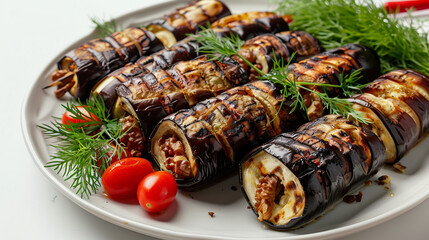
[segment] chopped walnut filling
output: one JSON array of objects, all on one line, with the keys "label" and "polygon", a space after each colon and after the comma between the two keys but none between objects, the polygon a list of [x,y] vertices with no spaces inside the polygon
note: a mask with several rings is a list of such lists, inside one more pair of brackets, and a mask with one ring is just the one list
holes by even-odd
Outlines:
[{"label": "chopped walnut filling", "polygon": [[356,202],[361,202],[363,194],[362,193],[362,192],[357,193],[359,194],[353,195],[346,195],[343,199],[343,201],[350,204]]},{"label": "chopped walnut filling", "polygon": [[380,176],[377,180],[374,181],[379,185],[385,185],[390,184],[391,179],[390,177],[386,175],[384,175]]},{"label": "chopped walnut filling", "polygon": [[183,143],[174,136],[170,136],[172,137],[164,138],[160,139],[158,143],[162,152],[163,152],[165,156],[164,163],[166,169],[172,171],[176,179],[177,178],[187,178],[192,176],[191,166],[189,161],[186,156]]},{"label": "chopped walnut filling", "polygon": [[261,176],[257,185],[257,189],[255,195],[256,205],[255,203],[255,208],[258,214],[258,220],[261,221],[270,219],[273,211],[274,204],[278,202],[284,190],[284,186],[281,183],[280,179],[276,175],[270,174],[272,175]]},{"label": "chopped walnut filling", "polygon": [[393,168],[400,173],[405,173],[406,169],[406,167],[399,162],[393,164]]},{"label": "chopped walnut filling", "polygon": [[142,134],[136,119],[132,116],[130,115],[120,120],[122,123],[122,131],[124,134],[119,140],[120,143],[123,143],[130,152],[133,157],[140,157],[145,149],[145,140]]}]

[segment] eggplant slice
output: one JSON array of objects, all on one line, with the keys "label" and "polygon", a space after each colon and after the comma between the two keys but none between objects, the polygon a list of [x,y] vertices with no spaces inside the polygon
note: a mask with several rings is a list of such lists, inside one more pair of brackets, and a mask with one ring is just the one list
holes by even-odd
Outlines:
[{"label": "eggplant slice", "polygon": [[[138,118],[144,135],[149,135],[158,121],[164,117],[181,109],[188,108],[205,99],[216,96],[226,90],[236,86],[242,85],[250,81],[249,77],[254,76],[251,71],[247,71],[247,64],[233,57],[220,60],[209,60],[207,56],[203,55],[192,60],[179,62],[172,66],[166,69],[158,69],[148,73],[134,76],[116,88],[117,95],[120,97],[115,100],[107,100],[106,102],[113,104],[113,116],[124,114],[124,111]],[[270,66],[262,71],[269,71],[271,66],[270,61],[275,57],[288,61],[294,49],[290,48],[274,35],[270,34],[266,34],[246,41],[243,47],[240,51],[251,62],[259,66]],[[288,39],[300,38],[300,36],[307,36],[307,33],[283,32],[277,35],[291,35]],[[314,46],[308,41],[302,44]],[[312,37],[306,37],[303,41],[307,41]],[[312,51],[317,51],[321,48],[313,48]],[[314,53],[309,50],[307,53]]]},{"label": "eggplant slice", "polygon": [[286,20],[283,17],[271,12],[252,11],[254,12],[247,12],[239,14],[230,15],[222,18],[214,22],[211,26],[216,34],[220,37],[231,35],[237,35],[240,39],[247,40],[262,34],[267,33],[276,33],[289,30],[289,27]]},{"label": "eggplant slice", "polygon": [[92,88],[96,83],[108,74],[124,66],[129,63],[133,63],[141,57],[150,55],[174,44],[179,40],[183,39],[187,33],[195,33],[198,25],[204,25],[208,22],[213,22],[231,13],[224,4],[216,0],[201,0],[194,1],[183,7],[176,10],[158,21],[154,21],[147,28],[133,27],[128,28],[123,31],[114,33],[110,36],[103,39],[94,39],[80,46],[64,55],[57,63],[58,68],[51,76],[52,83],[46,87],[57,86],[55,93],[57,98],[61,98],[65,93],[69,92],[75,98],[86,99],[89,95]]},{"label": "eggplant slice", "polygon": [[[208,99],[199,103],[190,109],[184,109],[168,116],[158,123],[150,139],[151,147],[151,152],[159,168],[173,173],[180,188],[188,190],[195,190],[202,187],[235,169],[236,161],[246,154],[247,150],[262,143],[281,132],[280,124],[270,124],[282,105],[281,115],[286,115],[290,110],[286,104],[282,104],[282,98],[280,93],[271,82],[265,82],[256,82],[231,89],[213,98]],[[301,122],[300,115],[289,115],[290,123]],[[181,174],[185,172],[190,174]]]},{"label": "eggplant slice", "polygon": [[219,19],[231,14],[230,11],[226,5],[220,1],[216,0],[200,0],[196,1],[193,1],[183,7],[177,9],[171,13],[166,15],[162,18],[154,21],[147,26],[147,29],[155,34],[160,39],[165,39],[166,47],[171,47],[175,42],[185,38],[187,34],[191,34],[197,32],[200,26],[205,26],[207,22],[212,23]]},{"label": "eggplant slice", "polygon": [[[372,133],[354,125],[356,131],[362,135],[358,142],[352,143],[353,137],[344,132],[341,141],[343,145],[350,146],[346,150],[342,147],[301,131],[280,134],[267,143],[253,150],[241,163],[239,169],[239,177],[245,197],[259,219],[274,229],[283,230],[296,228],[312,221],[345,195],[349,191],[353,190],[376,173],[384,162],[385,154],[381,141]],[[367,173],[364,169],[365,157],[361,162],[358,156],[361,155],[359,147],[353,148],[361,143],[369,145],[371,151],[368,157],[372,157],[372,167]],[[270,181],[276,181],[278,185],[274,188],[266,183]],[[344,150],[353,158],[349,158],[343,155]],[[320,125],[327,119],[318,119]],[[337,121],[341,117],[335,117]],[[312,130],[311,126],[306,130]]]},{"label": "eggplant slice", "polygon": [[427,121],[426,117],[429,112],[429,77],[411,70],[395,70],[384,75],[366,86],[361,93],[350,98],[354,108],[364,114],[371,124],[366,125],[335,115],[327,115],[299,127],[296,132],[284,133],[275,137],[267,143],[255,149],[240,162],[239,175],[244,195],[260,221],[275,229],[286,230],[300,227],[314,220],[347,194],[360,186],[378,171],[384,164],[396,162],[427,133]]},{"label": "eggplant slice", "polygon": [[[142,57],[133,64],[129,64],[115,71],[102,79],[93,87],[92,92],[93,95],[102,97],[108,110],[117,118],[124,112],[117,108],[120,106],[116,89],[122,84],[130,81],[143,75],[148,74],[160,69],[166,69],[181,61],[188,61],[198,56],[198,51],[199,45],[192,37],[188,37],[170,47],[149,56]],[[260,33],[274,33],[288,30],[288,25],[281,17],[273,13],[265,12],[252,12],[240,14],[246,16],[246,21],[238,21],[244,17],[231,18],[227,21],[220,19],[216,24],[212,25],[212,29],[221,37],[226,34],[250,32],[255,28],[264,28]],[[292,52],[297,51],[304,54],[313,55],[320,52],[320,46],[319,42],[306,32],[283,32],[272,38],[282,38],[287,45],[283,46],[275,46],[284,48],[288,47],[288,53],[290,57]],[[243,55],[248,51],[256,52],[255,41],[251,42],[246,42],[247,49],[242,51]],[[266,46],[272,42],[260,42],[265,44],[265,50],[269,50],[268,55],[272,57],[272,53],[273,47]],[[262,17],[266,20],[262,22],[255,17]],[[258,54],[258,57],[265,57],[264,55]],[[263,59],[259,59],[263,64]],[[234,20],[239,22],[231,21]]]},{"label": "eggplant slice", "polygon": [[[155,128],[150,138],[150,149],[156,163],[160,169],[172,172],[181,188],[188,190],[193,190],[203,187],[209,182],[224,176],[237,165],[238,161],[254,147],[263,143],[282,132],[294,130],[306,120],[303,114],[298,111],[291,113],[290,99],[284,99],[281,93],[282,87],[267,81],[256,81],[233,88],[217,96],[201,102],[189,109],[179,111],[161,120]],[[316,82],[322,78],[333,80],[329,83],[335,84],[334,80],[340,73],[331,69],[341,69],[347,73],[366,65],[360,57],[360,62],[350,56],[361,56],[367,49],[353,45],[347,46],[314,56],[311,61],[315,62],[314,69],[330,69],[320,74],[314,74],[304,80]],[[193,129],[193,132],[199,132],[198,137],[210,139],[211,144],[192,144],[195,140],[187,134],[189,125],[204,127],[203,129]],[[296,66],[291,69],[291,76],[297,75],[302,72],[294,73],[295,69],[302,69]],[[184,172],[179,166],[188,166],[187,175],[180,174]],[[299,63],[299,66],[305,65],[308,60],[304,60]],[[371,161],[366,161],[368,166],[367,171],[372,166]],[[171,149],[188,149],[185,151],[175,151]],[[377,77],[367,75],[366,78],[370,79]],[[374,62],[373,58],[365,61]],[[343,168],[348,169],[346,163]],[[379,66],[373,66],[377,70]],[[337,94],[333,90],[331,94]],[[369,151],[367,146],[365,153]],[[369,68],[365,71],[371,72]]]}]

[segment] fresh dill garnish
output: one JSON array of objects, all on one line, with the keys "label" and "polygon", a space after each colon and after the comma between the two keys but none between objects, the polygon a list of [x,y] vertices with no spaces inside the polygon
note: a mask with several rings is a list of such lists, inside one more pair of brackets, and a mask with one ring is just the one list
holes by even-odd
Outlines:
[{"label": "fresh dill garnish", "polygon": [[[213,59],[221,59],[225,57],[235,56],[240,58],[260,75],[258,78],[264,80],[268,80],[274,83],[279,84],[283,87],[280,91],[283,96],[282,106],[285,99],[294,99],[290,106],[292,112],[298,109],[303,112],[307,113],[307,108],[301,91],[304,90],[317,95],[324,104],[324,108],[329,109],[330,112],[341,115],[345,117],[350,116],[354,116],[356,120],[360,121],[363,123],[368,123],[368,120],[363,117],[361,113],[352,108],[352,104],[345,99],[335,98],[328,97],[327,88],[341,88],[345,93],[348,96],[360,90],[364,85],[357,82],[360,78],[361,69],[346,76],[341,73],[340,81],[340,85],[321,83],[296,81],[295,78],[289,76],[289,71],[288,67],[294,57],[295,53],[289,58],[289,62],[285,64],[283,59],[278,59],[273,52],[273,67],[267,75],[245,58],[239,52],[241,47],[244,42],[236,35],[232,34],[220,38],[216,34],[210,27],[204,29],[197,35],[190,35],[200,43],[200,52],[206,54]],[[323,91],[322,93],[307,87],[311,85],[320,87]]]},{"label": "fresh dill garnish", "polygon": [[[92,193],[96,193],[100,184],[100,176],[111,162],[113,155],[121,156],[124,149],[119,140],[124,133],[122,131],[122,123],[116,119],[110,119],[106,113],[104,103],[101,98],[94,98],[86,101],[84,109],[88,112],[86,113],[82,112],[77,106],[84,106],[80,101],[72,100],[61,106],[72,115],[76,122],[62,123],[60,118],[56,117],[48,124],[39,125],[44,135],[48,138],[53,138],[54,142],[50,146],[56,150],[51,156],[50,161],[44,166],[55,169],[59,175],[61,172],[66,181],[72,179],[71,189],[76,189],[76,193],[82,197],[84,196],[89,197]],[[115,146],[112,150],[112,145]]]},{"label": "fresh dill garnish", "polygon": [[[306,91],[316,95],[320,98],[324,106],[324,109],[328,109],[330,113],[340,115],[347,118],[352,117],[356,120],[367,125],[369,123],[369,119],[365,118],[361,112],[359,112],[352,108],[352,103],[345,99],[328,96],[326,89],[330,87],[333,88],[341,88],[345,96],[351,96],[360,91],[366,85],[358,83],[361,77],[361,68],[347,75],[343,73],[340,74],[340,84],[338,85],[322,83],[304,82],[297,82],[294,77],[289,76],[289,71],[288,67],[291,62],[289,61],[285,66],[283,59],[277,59],[274,54],[273,63],[273,67],[269,74],[263,75],[261,79],[269,80],[284,87],[281,92],[285,98],[294,99],[291,105],[291,113],[297,109],[298,109],[307,114],[307,108],[305,104],[304,99],[300,90]],[[315,91],[307,86],[317,86],[322,88],[323,92]],[[293,59],[294,55],[292,55],[290,59]]]},{"label": "fresh dill garnish", "polygon": [[238,35],[232,33],[228,35],[221,37],[217,36],[209,24],[207,28],[200,26],[201,30],[198,34],[190,35],[190,36],[200,43],[199,53],[207,54],[211,60],[217,60],[232,56],[234,55],[238,57],[251,67],[262,76],[264,73],[241,55],[240,56],[239,51],[244,42]]},{"label": "fresh dill garnish", "polygon": [[95,29],[96,32],[98,37],[103,38],[109,36],[118,31],[118,27],[115,21],[115,20],[106,21],[98,19],[99,18],[91,18],[91,20],[95,25],[96,26]]},{"label": "fresh dill garnish", "polygon": [[320,0],[271,0],[278,5],[276,12],[280,14],[286,14],[291,16],[293,20],[290,24],[292,30],[304,30],[319,39],[323,47],[330,49],[351,43],[358,43],[372,47],[380,57],[382,74],[397,69],[412,69],[429,75],[429,50],[428,33],[424,30],[423,21],[416,19],[410,19],[406,21],[395,18],[394,15],[388,13],[383,6],[376,4],[374,0],[334,0],[330,1]]},{"label": "fresh dill garnish", "polygon": [[344,95],[348,97],[350,97],[357,93],[357,92],[361,92],[362,89],[370,83],[364,84],[359,83],[359,81],[362,77],[361,73],[362,69],[359,69],[355,71],[348,75],[344,75],[344,73],[340,73],[340,86]]}]

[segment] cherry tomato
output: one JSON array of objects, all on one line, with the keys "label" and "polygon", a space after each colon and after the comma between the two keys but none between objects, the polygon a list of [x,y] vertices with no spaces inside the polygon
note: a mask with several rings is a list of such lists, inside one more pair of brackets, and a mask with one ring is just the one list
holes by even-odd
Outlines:
[{"label": "cherry tomato", "polygon": [[141,180],[148,174],[153,171],[151,163],[147,160],[143,158],[129,157],[118,161],[109,166],[104,172],[102,176],[102,184],[106,193],[111,199],[120,201],[123,200],[129,200],[137,198],[137,189]]},{"label": "cherry tomato", "polygon": [[84,123],[94,121],[101,121],[92,113],[91,112],[91,116],[86,109],[86,106],[73,106],[80,112],[84,118],[85,119],[77,119],[75,115],[72,113],[68,111],[65,112],[62,117],[62,124],[66,125],[70,125],[70,123]]},{"label": "cherry tomato", "polygon": [[139,203],[146,211],[151,212],[159,212],[167,208],[174,200],[177,193],[177,184],[174,178],[170,173],[163,171],[157,171],[149,174],[141,181],[138,187],[137,194]]}]

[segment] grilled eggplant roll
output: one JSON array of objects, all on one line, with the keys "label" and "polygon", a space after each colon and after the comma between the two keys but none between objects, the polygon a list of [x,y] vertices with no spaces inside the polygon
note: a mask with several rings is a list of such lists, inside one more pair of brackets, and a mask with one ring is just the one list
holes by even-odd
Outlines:
[{"label": "grilled eggplant roll", "polygon": [[252,12],[247,12],[239,14],[230,15],[222,18],[214,22],[211,26],[216,34],[220,37],[231,34],[238,35],[241,39],[246,40],[265,33],[276,33],[289,30],[288,24],[284,18],[272,12],[266,12],[254,11]]},{"label": "grilled eggplant roll", "polygon": [[183,7],[177,9],[173,12],[164,16],[163,18],[154,21],[147,26],[148,30],[154,33],[163,42],[166,47],[171,47],[175,42],[185,38],[187,34],[194,33],[198,30],[200,26],[205,26],[209,22],[211,23],[221,18],[231,14],[227,6],[220,1],[216,0],[197,0],[199,1],[194,1]]},{"label": "grilled eggplant roll", "polygon": [[384,162],[386,156],[383,144],[374,133],[338,116],[328,116],[317,120],[304,127],[302,131],[281,134],[251,152],[240,165],[239,172],[240,182],[246,198],[259,219],[271,227],[280,230],[285,230],[299,227],[313,220],[333,204],[341,199],[348,192],[359,186],[378,171]]},{"label": "grilled eggplant roll", "polygon": [[133,79],[138,78],[142,76],[161,69],[165,69],[173,65],[177,62],[191,60],[197,56],[198,43],[189,39],[185,39],[175,44],[173,47],[158,52],[146,57],[140,58],[135,64],[131,64],[121,68],[113,72],[98,82],[92,89],[91,95],[101,97],[104,101],[107,112],[112,113],[112,117],[119,118],[123,112],[120,107],[118,99],[117,89],[121,84],[129,82]]},{"label": "grilled eggplant roll", "polygon": [[[245,42],[238,53],[250,62],[263,72],[266,74],[270,71],[273,66],[275,57],[278,60],[295,62],[322,52],[322,48],[318,40],[308,33],[303,31],[285,31],[275,34],[266,34],[255,37]],[[259,74],[242,60],[242,59],[236,56],[231,57],[239,62],[248,75],[250,80],[252,81],[256,80]],[[295,51],[295,59],[289,59]]]},{"label": "grilled eggplant roll", "polygon": [[254,150],[240,162],[240,179],[245,196],[260,220],[273,228],[284,230],[296,228],[310,222],[351,191],[360,186],[380,169],[383,164],[396,162],[428,132],[429,96],[429,77],[411,70],[396,70],[382,76],[364,88],[363,92],[354,96],[350,99],[355,109],[361,112],[371,124],[365,125],[334,115],[328,115],[303,125],[295,132],[282,134]]},{"label": "grilled eggplant roll", "polygon": [[[161,170],[173,172],[179,187],[188,190],[194,190],[202,187],[221,176],[226,174],[236,167],[236,159],[240,159],[250,148],[262,143],[281,132],[283,127],[288,127],[286,123],[295,124],[302,121],[302,116],[298,114],[289,114],[290,109],[287,103],[282,103],[283,98],[280,92],[273,83],[266,81],[256,81],[227,91],[216,97],[200,102],[191,109],[185,109],[168,116],[158,123],[150,139],[151,151],[158,166]],[[275,118],[277,113],[279,117]]]},{"label": "grilled eggplant roll", "polygon": [[161,42],[156,38],[154,34],[143,28],[132,27],[120,32],[118,32],[104,39],[94,39],[84,44],[69,52],[57,62],[57,70],[50,76],[53,82],[50,86],[56,85],[57,89],[55,92],[56,97],[61,98],[68,90],[73,97],[84,99],[88,97],[93,86],[104,76],[130,62],[134,62],[140,57],[144,55],[149,55],[164,48]]},{"label": "grilled eggplant roll", "polygon": [[[152,72],[159,69],[165,69],[180,61],[188,61],[198,56],[198,43],[188,37],[169,48],[139,59],[135,64],[128,65],[110,74],[97,83],[93,88],[92,93],[97,96],[101,96],[106,104],[108,111],[116,104],[118,108],[116,88],[120,85],[132,79]],[[264,71],[268,68],[265,63],[265,56],[272,57],[272,51],[275,50],[278,52],[285,51],[289,57],[293,51],[298,51],[297,56],[304,57],[302,56],[312,55],[321,52],[319,42],[306,32],[298,31],[296,32],[282,32],[270,38],[281,38],[283,42],[279,44],[280,40],[275,41],[265,40],[268,36],[262,37],[257,39],[249,40],[243,47],[242,53],[252,52],[253,55],[257,54],[260,62],[264,64]],[[246,22],[241,22],[227,24],[223,25],[217,24],[213,28],[222,38],[221,33],[230,33],[234,29],[243,29],[239,32],[251,31],[251,25],[260,26],[261,24],[255,19],[248,18]],[[265,18],[274,19],[281,19],[282,24],[264,25],[264,32],[276,32],[289,29],[287,23],[277,15],[271,14]],[[253,17],[269,15],[262,11],[259,15],[254,12],[249,16]],[[114,107],[112,110],[114,116],[118,117]],[[257,48],[258,43],[264,46]],[[232,30],[226,32],[225,28]],[[281,58],[286,55],[282,54]],[[269,47],[274,44],[275,46]]]},{"label": "grilled eggplant roll", "polygon": [[429,78],[423,74],[410,70],[397,70],[388,73],[380,77],[375,81],[364,88],[362,93],[352,97],[350,101],[354,103],[353,107],[365,114],[366,118],[370,119],[372,123],[367,127],[376,133],[383,142],[386,148],[387,154],[387,163],[393,163],[397,161],[411,148],[415,145],[418,140],[426,133],[428,128],[429,100]]},{"label": "grilled eggplant roll", "polygon": [[[200,24],[204,25],[207,22],[212,22],[231,13],[224,4],[215,0],[201,0],[190,3],[184,7],[175,11],[161,20],[153,23],[147,29],[138,27],[131,27],[121,32],[117,32],[103,39],[95,39],[81,45],[68,53],[57,62],[58,69],[50,76],[53,82],[48,86],[57,86],[55,93],[56,97],[61,98],[66,92],[70,92],[73,97],[84,99],[88,97],[92,88],[99,80],[115,70],[135,61],[141,57],[150,55],[174,44],[176,40],[180,40],[184,38],[184,34],[196,32],[195,28]],[[165,32],[159,22],[164,22],[163,26],[172,25]]]},{"label": "grilled eggplant roll", "polygon": [[[143,133],[149,135],[156,123],[164,117],[180,109],[188,108],[203,100],[217,95],[222,92],[235,86],[249,82],[255,74],[248,70],[246,63],[237,61],[232,58],[219,61],[209,61],[205,55],[192,60],[180,62],[167,69],[158,69],[145,74],[134,75],[124,82],[120,87],[116,87],[119,98],[114,94],[105,94],[103,98],[109,104],[113,105],[113,116],[119,116],[123,114],[123,108],[129,113],[137,116],[141,124]],[[317,41],[306,33],[302,32],[284,32],[274,35],[266,34],[246,41],[240,53],[257,66],[261,66],[261,71],[268,72],[272,64],[273,53],[279,59],[289,60],[294,47],[318,45]],[[297,42],[302,44],[283,43],[278,36],[282,36],[286,39],[297,39],[291,42]],[[317,53],[321,48],[313,47],[304,53]],[[117,79],[110,85],[114,85],[122,81]],[[106,90],[112,93],[112,88]]]},{"label": "grilled eggplant roll", "polygon": [[[315,82],[339,85],[341,75],[348,75],[361,68],[362,80],[364,82],[369,82],[377,77],[380,71],[380,64],[378,56],[374,50],[366,46],[355,44],[349,44],[344,46],[330,50],[312,57],[290,65],[288,79],[297,81],[298,82]],[[323,104],[318,96],[305,90],[302,95],[306,104],[308,117],[310,121],[315,119],[324,115],[324,108]],[[332,95],[341,96],[339,89],[328,89]],[[319,86],[309,87],[316,91],[322,92]]]},{"label": "grilled eggplant roll", "polygon": [[[237,161],[253,147],[267,141],[274,136],[282,132],[296,129],[297,126],[305,121],[304,115],[298,112],[290,113],[290,102],[280,94],[281,87],[265,81],[256,81],[240,87],[233,88],[214,98],[211,98],[196,105],[191,109],[183,110],[169,116],[159,122],[150,139],[151,151],[160,169],[172,172],[181,188],[191,190],[198,188],[215,179],[225,174],[236,165]],[[329,68],[342,69],[346,71],[350,71],[344,62],[349,59],[355,63],[355,69],[362,66],[366,66],[365,73],[367,78],[376,78],[367,73],[376,72],[379,66],[369,66],[367,62],[378,62],[372,59],[363,60],[362,56],[368,49],[354,45],[336,49],[312,58],[317,59],[322,58],[329,64]],[[320,75],[327,79],[334,79],[339,72],[331,72],[325,71],[324,74],[315,74],[314,82],[320,81]],[[352,48],[360,51],[352,51],[357,61],[348,54],[342,61],[338,60],[345,50]],[[194,144],[202,139],[211,143]],[[292,67],[290,76],[295,76],[294,71],[298,67]],[[323,68],[316,65],[316,69],[328,69],[327,65]],[[365,56],[377,57],[371,53]],[[324,64],[321,59],[317,63]]]}]

